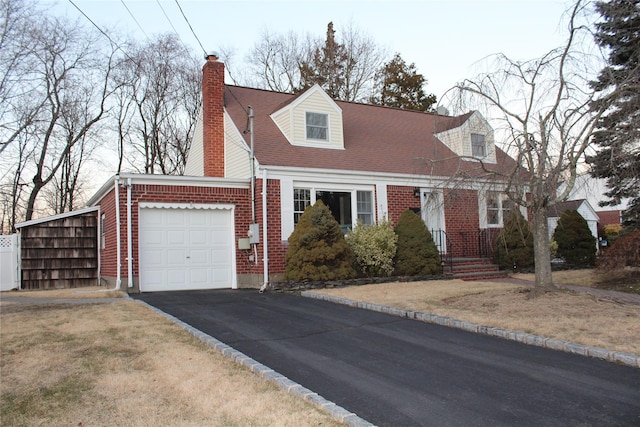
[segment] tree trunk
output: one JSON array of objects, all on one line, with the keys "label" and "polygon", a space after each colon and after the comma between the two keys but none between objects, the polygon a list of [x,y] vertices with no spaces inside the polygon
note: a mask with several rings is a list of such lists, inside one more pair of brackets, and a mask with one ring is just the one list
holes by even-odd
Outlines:
[{"label": "tree trunk", "polygon": [[546,215],[546,208],[534,208],[532,211],[532,228],[534,249],[535,269],[535,289],[534,296],[538,295],[547,291],[553,291],[558,289],[553,283],[551,269],[549,241],[548,227]]}]

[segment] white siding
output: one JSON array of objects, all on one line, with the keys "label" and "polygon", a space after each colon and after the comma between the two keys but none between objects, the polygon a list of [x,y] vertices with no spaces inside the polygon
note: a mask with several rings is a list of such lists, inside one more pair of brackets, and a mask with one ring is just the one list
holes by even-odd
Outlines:
[{"label": "white siding", "polygon": [[[332,149],[344,149],[344,139],[343,132],[342,111],[332,99],[325,93],[323,89],[316,85],[303,94],[294,102],[271,115],[271,117],[284,135],[292,145]],[[328,115],[328,141],[308,140],[306,137],[306,112],[320,113]]]},{"label": "white siding", "polygon": [[479,113],[475,112],[463,125],[457,128],[436,134],[437,137],[453,151],[460,156],[472,157],[471,137],[471,133],[476,133],[485,135],[487,154],[483,161],[487,162],[496,163],[496,156],[494,132],[490,125],[486,121]]},{"label": "white siding", "polygon": [[289,109],[279,111],[271,116],[274,121],[280,130],[291,144],[293,142],[292,123],[292,111]]},{"label": "white siding", "polygon": [[197,120],[193,138],[191,144],[187,158],[184,174],[186,176],[204,176],[203,129],[202,109],[201,107]]},{"label": "white siding", "polygon": [[246,144],[239,131],[235,126],[229,115],[225,112],[224,120],[225,126],[225,178],[239,178],[244,179],[250,177],[250,149]]}]

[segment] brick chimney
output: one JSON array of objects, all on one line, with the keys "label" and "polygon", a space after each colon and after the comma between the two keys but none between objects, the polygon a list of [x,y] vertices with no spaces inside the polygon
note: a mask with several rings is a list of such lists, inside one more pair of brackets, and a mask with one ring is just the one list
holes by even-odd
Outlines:
[{"label": "brick chimney", "polygon": [[224,177],[225,168],[224,145],[224,64],[219,62],[216,54],[207,54],[206,58],[206,62],[203,67],[202,92],[203,124],[203,168],[204,176],[215,177]]}]

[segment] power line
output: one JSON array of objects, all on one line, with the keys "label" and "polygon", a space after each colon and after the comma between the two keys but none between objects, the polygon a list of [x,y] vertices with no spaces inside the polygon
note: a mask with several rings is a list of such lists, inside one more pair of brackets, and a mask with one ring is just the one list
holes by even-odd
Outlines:
[{"label": "power line", "polygon": [[171,20],[167,14],[165,10],[161,4],[160,0],[156,0],[157,3],[172,28],[174,32],[178,37],[183,46],[187,52],[191,51],[182,39],[179,33],[176,29]]},{"label": "power line", "polygon": [[123,0],[121,0],[122,5],[123,5],[128,12],[129,14],[137,25],[138,27],[146,37],[148,39],[150,39],[148,35],[147,34],[134,15]]},{"label": "power line", "polygon": [[133,58],[124,50],[104,31],[100,27],[81,9],[75,4],[73,0],[67,0],[94,26],[102,35],[103,35],[109,40],[111,44],[124,53],[124,54],[129,60],[133,61]]},{"label": "power line", "polygon": [[207,53],[192,27],[191,24],[187,18],[178,1],[179,0],[175,0],[175,4],[176,3],[178,7],[189,27],[192,33],[196,39],[206,57]]}]

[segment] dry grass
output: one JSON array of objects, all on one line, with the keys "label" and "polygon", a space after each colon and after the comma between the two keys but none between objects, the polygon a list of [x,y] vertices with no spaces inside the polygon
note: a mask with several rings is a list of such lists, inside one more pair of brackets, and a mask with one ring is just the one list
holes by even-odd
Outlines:
[{"label": "dry grass", "polygon": [[[528,298],[528,288],[508,284],[487,282],[466,282],[457,280],[394,283],[326,289],[319,292],[352,299],[444,316],[480,324],[535,334],[640,355],[640,306],[631,304],[623,304],[572,292],[549,293],[534,299]],[[567,285],[579,283],[564,276]]]},{"label": "dry grass", "polygon": [[[226,359],[166,319],[140,304],[125,299],[105,304],[42,305],[2,302],[0,320],[1,379],[0,384],[0,409],[2,426],[47,425],[195,426],[210,425],[241,426],[316,426],[337,425],[328,416],[305,402],[286,393],[242,367]],[[69,295],[69,290],[56,293],[56,298]],[[84,297],[95,298],[89,291]],[[35,296],[36,292],[18,294]]]}]

